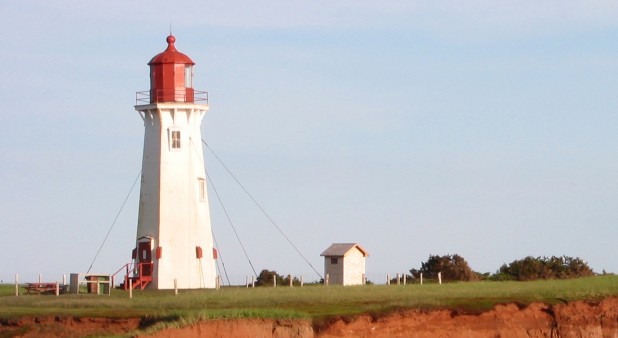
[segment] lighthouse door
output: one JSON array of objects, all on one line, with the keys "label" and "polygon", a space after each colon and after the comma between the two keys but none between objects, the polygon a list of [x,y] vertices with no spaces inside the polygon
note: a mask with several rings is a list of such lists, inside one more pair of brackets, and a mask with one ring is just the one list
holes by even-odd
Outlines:
[{"label": "lighthouse door", "polygon": [[148,238],[143,238],[138,241],[137,255],[136,260],[137,258],[138,267],[140,271],[140,275],[145,276],[152,276],[152,247],[151,245],[152,239]]}]

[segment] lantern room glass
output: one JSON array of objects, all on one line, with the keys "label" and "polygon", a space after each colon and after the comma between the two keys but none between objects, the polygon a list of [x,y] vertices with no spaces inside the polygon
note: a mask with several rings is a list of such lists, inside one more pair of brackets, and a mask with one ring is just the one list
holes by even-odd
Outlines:
[{"label": "lantern room glass", "polygon": [[185,68],[185,87],[188,88],[193,88],[193,74],[192,65],[186,65]]}]

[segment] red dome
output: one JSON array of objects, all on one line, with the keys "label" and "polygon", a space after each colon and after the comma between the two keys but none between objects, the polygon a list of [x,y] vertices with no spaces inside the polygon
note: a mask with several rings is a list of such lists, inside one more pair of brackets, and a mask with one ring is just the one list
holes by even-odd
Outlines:
[{"label": "red dome", "polygon": [[194,65],[195,63],[186,55],[182,53],[177,51],[174,44],[176,40],[173,35],[169,35],[166,40],[168,44],[167,48],[164,52],[160,53],[152,58],[148,64],[148,65],[169,63],[178,64],[189,64]]}]

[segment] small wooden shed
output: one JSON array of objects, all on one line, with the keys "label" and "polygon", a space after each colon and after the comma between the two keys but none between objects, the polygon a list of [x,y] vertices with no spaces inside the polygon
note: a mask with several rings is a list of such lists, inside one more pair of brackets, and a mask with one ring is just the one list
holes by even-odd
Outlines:
[{"label": "small wooden shed", "polygon": [[366,250],[356,243],[334,243],[320,255],[325,257],[324,264],[324,269],[325,279],[328,274],[328,283],[339,285],[362,285],[365,281],[365,258],[369,255]]}]

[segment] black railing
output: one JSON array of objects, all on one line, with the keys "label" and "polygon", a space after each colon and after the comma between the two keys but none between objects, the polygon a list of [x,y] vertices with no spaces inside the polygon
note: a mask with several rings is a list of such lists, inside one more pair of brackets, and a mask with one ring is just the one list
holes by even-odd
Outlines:
[{"label": "black railing", "polygon": [[189,91],[186,89],[182,90],[157,90],[154,96],[154,101],[151,97],[151,91],[144,91],[136,92],[136,105],[164,102],[187,102],[204,104],[208,104],[208,92],[195,90]]}]

